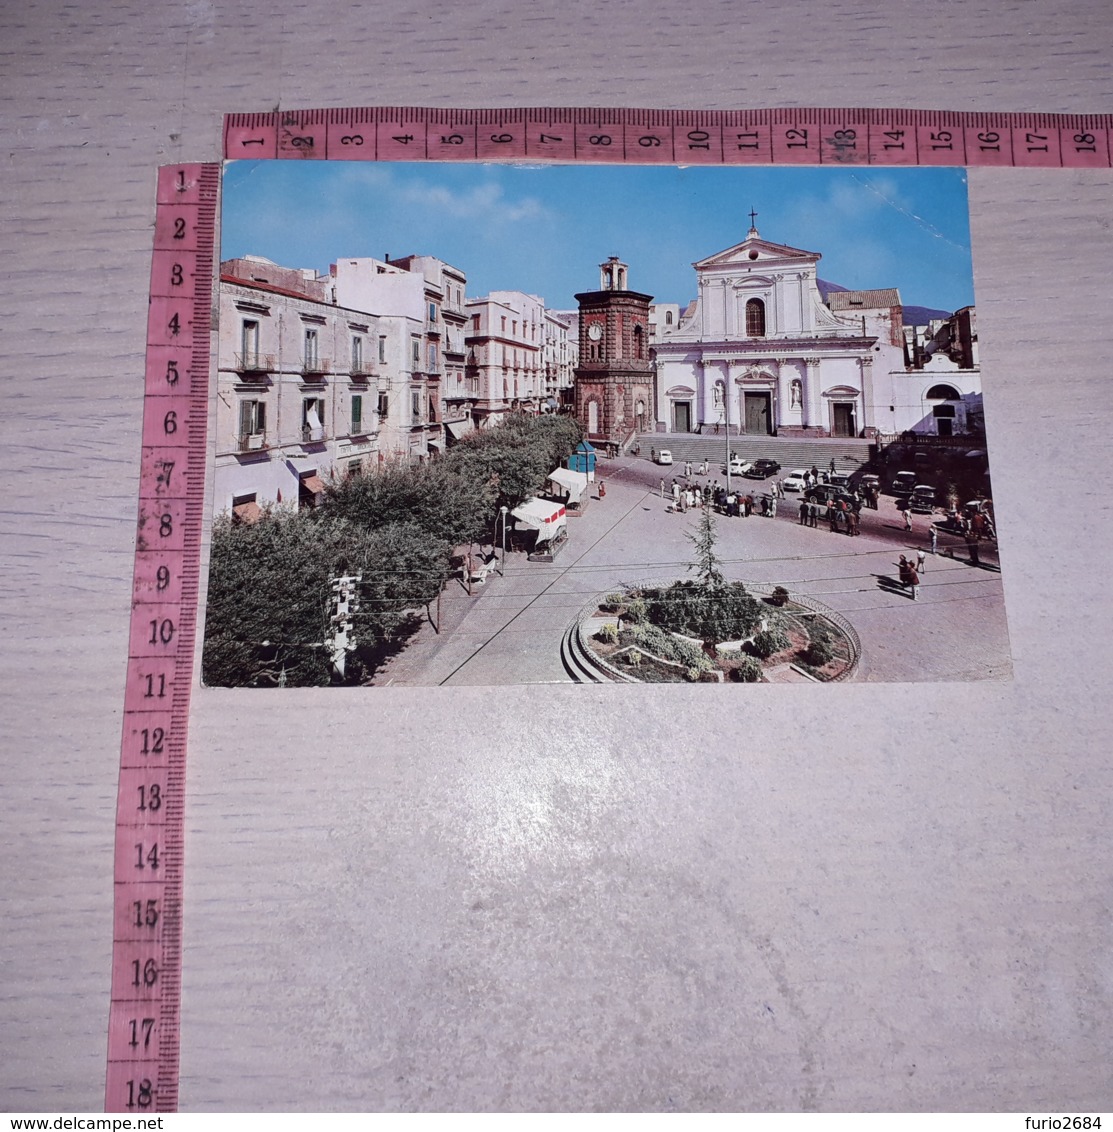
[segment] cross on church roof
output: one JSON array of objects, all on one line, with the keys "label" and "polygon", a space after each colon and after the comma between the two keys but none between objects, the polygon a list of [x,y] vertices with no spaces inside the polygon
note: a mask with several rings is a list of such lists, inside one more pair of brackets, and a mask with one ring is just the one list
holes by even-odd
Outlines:
[{"label": "cross on church roof", "polygon": [[755,228],[755,220],[757,213],[752,208],[749,214],[751,219],[751,228]]}]

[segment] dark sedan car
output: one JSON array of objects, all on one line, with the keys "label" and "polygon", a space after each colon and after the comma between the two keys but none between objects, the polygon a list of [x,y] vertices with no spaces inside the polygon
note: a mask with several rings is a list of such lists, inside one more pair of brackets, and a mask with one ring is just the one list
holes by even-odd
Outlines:
[{"label": "dark sedan car", "polygon": [[758,459],[753,462],[745,473],[746,477],[758,479],[764,479],[780,470],[781,466],[777,461],[770,459]]}]

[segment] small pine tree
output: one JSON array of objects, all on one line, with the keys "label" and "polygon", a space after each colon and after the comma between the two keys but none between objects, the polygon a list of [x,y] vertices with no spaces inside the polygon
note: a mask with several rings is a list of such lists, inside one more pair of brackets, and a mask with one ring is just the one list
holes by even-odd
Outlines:
[{"label": "small pine tree", "polygon": [[717,538],[714,518],[710,505],[704,505],[695,530],[687,536],[695,548],[696,552],[695,561],[690,564],[688,570],[696,572],[701,585],[710,588],[721,587],[726,582],[719,568],[720,560],[715,553]]}]

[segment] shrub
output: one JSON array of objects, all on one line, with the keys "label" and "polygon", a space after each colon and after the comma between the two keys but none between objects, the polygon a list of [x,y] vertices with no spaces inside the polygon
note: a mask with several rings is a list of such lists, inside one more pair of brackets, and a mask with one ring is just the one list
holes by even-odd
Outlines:
[{"label": "shrub", "polygon": [[772,624],[769,629],[756,634],[751,643],[751,649],[756,656],[765,659],[787,648],[790,642],[788,635],[779,624]]},{"label": "shrub", "polygon": [[774,588],[769,599],[770,603],[778,607],[784,606],[788,600],[790,595],[788,590],[780,585]]},{"label": "shrub", "polygon": [[606,612],[617,612],[622,606],[625,600],[625,595],[620,592],[613,592],[606,595],[600,605],[600,609]]},{"label": "shrub", "polygon": [[816,667],[821,667],[828,663],[834,656],[834,651],[828,639],[813,639],[805,654],[805,658],[808,663]]},{"label": "shrub", "polygon": [[732,665],[729,672],[730,679],[735,682],[758,682],[762,675],[762,664],[753,657],[745,656],[736,664]]},{"label": "shrub", "polygon": [[645,624],[648,620],[648,608],[644,599],[639,597],[629,599],[625,612],[625,617],[631,622],[637,624]]},{"label": "shrub", "polygon": [[616,625],[608,623],[601,628],[595,635],[596,640],[609,645],[618,643],[619,639],[619,631]]},{"label": "shrub", "polygon": [[687,670],[696,672],[696,677],[689,676],[690,679],[698,678],[698,674],[712,667],[711,661],[699,647],[676,637],[652,624],[645,624],[626,630],[620,634],[620,640],[624,643],[636,644],[647,652],[661,659],[683,664]]},{"label": "shrub", "polygon": [[679,581],[667,587],[644,590],[648,618],[654,625],[711,642],[749,637],[759,625],[762,617],[762,606],[739,582],[712,586],[693,581]]}]

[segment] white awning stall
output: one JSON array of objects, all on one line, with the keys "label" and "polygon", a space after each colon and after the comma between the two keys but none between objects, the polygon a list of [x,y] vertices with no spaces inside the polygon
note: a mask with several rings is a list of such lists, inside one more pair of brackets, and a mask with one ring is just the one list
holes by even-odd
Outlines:
[{"label": "white awning stall", "polygon": [[510,513],[516,521],[519,529],[531,529],[537,532],[537,543],[549,542],[567,528],[567,513],[564,504],[534,498],[525,501]]},{"label": "white awning stall", "polygon": [[567,505],[571,507],[580,506],[581,498],[587,493],[589,481],[587,474],[563,468],[557,468],[548,476],[548,481],[552,488],[553,494],[564,497]]}]

